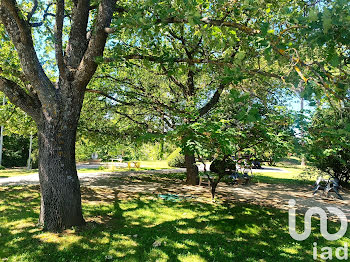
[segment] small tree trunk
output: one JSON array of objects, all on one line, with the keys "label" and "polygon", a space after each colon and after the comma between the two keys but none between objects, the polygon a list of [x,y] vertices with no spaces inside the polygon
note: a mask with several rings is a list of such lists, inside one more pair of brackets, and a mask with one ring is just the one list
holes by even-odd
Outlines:
[{"label": "small tree trunk", "polygon": [[33,136],[31,133],[30,138],[30,140],[28,153],[27,168],[28,170],[32,169],[32,159],[31,161],[32,155],[32,148],[33,140]]},{"label": "small tree trunk", "polygon": [[185,157],[186,175],[186,183],[189,185],[197,185],[199,182],[198,168],[195,162],[195,158],[194,155],[186,154]]},{"label": "small tree trunk", "polygon": [[76,170],[75,153],[75,145],[77,125],[77,121],[73,121],[74,123],[60,119],[62,121],[55,121],[56,124],[50,123],[46,120],[42,120],[38,125],[39,149],[39,174],[41,189],[41,206],[39,223],[43,225],[45,230],[53,232],[58,232],[63,230],[72,226],[81,225],[85,223],[82,214],[81,202],[80,185]]},{"label": "small tree trunk", "polygon": [[218,181],[215,181],[213,178],[213,181],[211,183],[211,193],[212,201],[215,202],[215,198],[216,190],[218,183]]},{"label": "small tree trunk", "polygon": [[163,160],[164,156],[164,139],[162,138],[159,143],[158,154],[158,160]]}]

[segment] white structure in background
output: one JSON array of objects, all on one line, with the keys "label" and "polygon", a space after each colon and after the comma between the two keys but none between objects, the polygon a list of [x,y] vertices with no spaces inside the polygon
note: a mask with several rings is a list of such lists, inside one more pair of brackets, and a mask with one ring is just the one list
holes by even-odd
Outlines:
[{"label": "white structure in background", "polygon": [[32,149],[33,140],[33,136],[31,133],[30,137],[29,152],[29,154],[27,164],[27,169],[31,169],[32,167],[32,163],[31,159]]},{"label": "white structure in background", "polygon": [[[2,124],[1,128],[0,139],[0,167],[2,164],[2,160],[3,144],[3,139],[4,127]],[[5,97],[4,95],[3,97],[3,106],[4,106],[6,102]]]},{"label": "white structure in background", "polygon": [[95,153],[92,153],[91,158],[93,160],[97,160],[98,159],[98,155],[97,152],[93,152]]}]

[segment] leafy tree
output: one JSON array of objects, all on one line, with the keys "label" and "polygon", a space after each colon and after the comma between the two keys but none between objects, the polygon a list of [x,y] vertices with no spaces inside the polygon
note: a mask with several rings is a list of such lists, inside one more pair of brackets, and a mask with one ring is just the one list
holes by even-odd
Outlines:
[{"label": "leafy tree", "polygon": [[338,178],[341,182],[345,184],[350,182],[350,104],[346,103],[342,108],[323,107],[318,108],[312,119],[312,121],[308,129],[308,142],[307,146],[308,152],[308,160],[319,169],[333,176]]},{"label": "leafy tree", "polygon": [[[25,113],[17,107],[5,99],[5,104],[1,106],[0,115],[0,122],[4,129],[4,141],[3,146],[4,152],[3,165],[7,167],[18,166],[26,166],[26,161],[28,160],[29,152],[28,147],[30,136],[32,136],[34,142],[32,148],[30,157],[32,162],[34,162],[34,166],[37,166],[37,160],[38,156],[37,147],[37,140],[36,136],[37,130],[35,124],[31,118]],[[16,144],[18,147],[16,150]],[[10,158],[12,154],[13,158]],[[9,152],[14,152],[10,154]]]},{"label": "leafy tree", "polygon": [[[192,124],[181,126],[174,132],[173,136],[183,136],[182,133],[186,133],[186,144],[204,163],[203,159],[216,159],[212,162],[213,168],[217,170],[216,175],[211,179],[211,188],[212,198],[214,199],[217,186],[224,177],[231,173],[225,171],[225,167],[234,172],[236,166],[232,162],[232,155],[237,160],[247,159],[247,154],[250,160],[269,161],[275,161],[280,158],[285,156],[292,148],[293,135],[292,128],[293,119],[287,109],[279,105],[275,105],[271,95],[267,98],[253,97],[251,93],[233,89],[229,92],[225,92],[218,106],[210,112],[207,116]],[[263,104],[264,100],[269,100],[269,103]],[[265,154],[269,151],[269,155]]]},{"label": "leafy tree", "polygon": [[[242,1],[236,2],[216,1],[212,3],[208,1],[126,1],[125,6],[129,11],[113,25],[111,32],[121,33],[125,37],[111,43],[108,61],[112,62],[100,76],[105,86],[115,86],[106,89],[105,95],[118,94],[118,97],[114,97],[115,105],[119,107],[130,106],[134,108],[132,113],[134,121],[142,114],[158,119],[159,124],[164,122],[167,130],[175,129],[179,126],[189,126],[205,116],[217,105],[224,90],[235,88],[243,79],[258,78],[276,78],[282,81],[283,71],[295,71],[286,57],[280,54],[281,45],[277,47],[282,31],[286,29],[285,22],[298,12],[300,2],[280,1],[267,1],[267,6],[262,5],[263,1]],[[181,146],[185,154],[187,171],[187,184],[197,184],[198,173],[195,167],[194,153],[186,142],[191,134],[189,129],[187,133],[183,131]],[[113,65],[117,66],[118,70],[113,70]],[[288,80],[288,76],[284,75],[284,80]],[[152,115],[148,112],[153,109]],[[291,78],[295,78],[296,72]]]},{"label": "leafy tree", "polygon": [[[83,224],[79,183],[76,170],[75,155],[75,144],[77,127],[86,87],[97,68],[96,58],[102,56],[108,34],[104,31],[110,24],[115,8],[115,1],[109,0],[103,0],[96,4],[86,0],[70,1],[59,0],[44,7],[44,3],[37,1],[30,2],[22,1],[20,5],[14,0],[7,0],[0,3],[0,20],[1,42],[5,44],[1,46],[1,53],[6,53],[6,60],[1,62],[0,90],[4,92],[12,103],[19,107],[34,119],[38,129],[39,149],[39,173],[42,198],[40,216],[40,223],[47,229],[51,231],[59,231],[70,226]],[[41,62],[39,56],[47,54],[52,57],[51,49],[55,55],[53,66],[47,66]],[[42,38],[43,32],[39,27],[46,24],[47,39]],[[34,46],[34,41],[39,49],[38,53]]]}]

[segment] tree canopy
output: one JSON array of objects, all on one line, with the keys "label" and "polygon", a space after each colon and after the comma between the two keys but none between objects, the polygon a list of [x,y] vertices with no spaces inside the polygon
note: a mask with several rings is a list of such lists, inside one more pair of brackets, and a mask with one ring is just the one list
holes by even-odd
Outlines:
[{"label": "tree canopy", "polygon": [[[0,90],[5,93],[11,103],[24,111],[26,115],[18,114],[18,119],[24,119],[32,131],[33,123],[26,120],[29,115],[35,123],[38,133],[39,155],[39,170],[42,198],[40,221],[50,231],[59,231],[70,226],[83,224],[79,182],[76,171],[75,154],[76,135],[92,137],[95,132],[130,139],[146,134],[161,141],[165,134],[176,137],[185,155],[187,171],[187,183],[195,185],[199,178],[195,163],[195,153],[201,154],[216,144],[223,153],[234,150],[253,150],[255,155],[272,150],[274,155],[284,155],[290,146],[290,116],[286,108],[273,100],[274,94],[286,94],[288,89],[301,92],[302,97],[314,103],[342,111],[350,99],[349,86],[349,36],[346,32],[350,22],[350,3],[344,0],[322,1],[294,0],[236,0],[228,1],[186,0],[182,1],[126,0],[117,1],[59,0],[53,2],[2,0],[0,6]],[[325,112],[314,117],[326,118]],[[229,148],[236,140],[241,143]]]}]

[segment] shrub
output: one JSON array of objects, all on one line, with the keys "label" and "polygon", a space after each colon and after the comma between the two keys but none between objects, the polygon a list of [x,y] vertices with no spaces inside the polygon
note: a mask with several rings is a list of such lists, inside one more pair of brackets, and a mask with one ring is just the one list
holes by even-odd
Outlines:
[{"label": "shrub", "polygon": [[177,148],[174,152],[170,154],[168,158],[167,157],[168,165],[171,167],[185,167],[185,158],[183,154],[181,152],[181,148]]},{"label": "shrub", "polygon": [[8,135],[4,136],[3,148],[3,152],[2,165],[5,167],[22,167],[27,165],[28,154],[29,146],[29,138],[14,134],[10,134],[12,135]]}]

